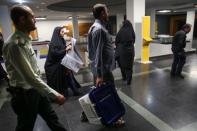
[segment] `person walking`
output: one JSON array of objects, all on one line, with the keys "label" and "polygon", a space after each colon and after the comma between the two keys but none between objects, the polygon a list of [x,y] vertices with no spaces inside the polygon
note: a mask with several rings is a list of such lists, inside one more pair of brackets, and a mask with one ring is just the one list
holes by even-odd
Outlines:
[{"label": "person walking", "polygon": [[133,27],[130,21],[129,20],[125,20],[121,28],[117,34],[115,41],[116,47],[116,51],[115,53],[116,59],[120,67],[121,72],[123,80],[125,80],[127,81],[127,85],[130,85],[132,80],[133,67],[135,52],[134,44],[135,42],[135,33],[133,29]]},{"label": "person walking", "polygon": [[180,31],[176,32],[174,37],[173,40],[172,45],[172,49],[171,47],[173,54],[173,61],[171,69],[171,76],[174,77],[178,77],[184,79],[184,76],[182,74],[182,69],[186,61],[186,56],[184,48],[186,47],[186,34],[190,32],[191,28],[191,25],[190,24],[187,24],[183,25]]},{"label": "person walking", "polygon": [[[88,50],[90,62],[90,67],[94,77],[94,82],[96,86],[97,87],[101,86],[104,83],[111,83],[114,85],[115,85],[114,78],[112,72],[112,71],[114,68],[115,62],[114,53],[114,49],[112,43],[110,33],[109,35],[108,31],[105,26],[108,20],[108,10],[105,4],[95,4],[93,8],[93,15],[95,19],[95,20],[94,24],[90,27],[88,34]],[[119,125],[124,125],[125,121],[121,118],[114,124]]]},{"label": "person walking", "polygon": [[64,41],[65,29],[64,27],[56,27],[54,30],[51,40],[49,44],[49,50],[47,58],[45,64],[45,71],[47,80],[47,84],[57,91],[62,94],[66,97],[68,97],[68,87],[70,87],[73,92],[74,97],[75,96],[78,96],[82,94],[79,91],[80,85],[75,78],[72,71],[61,64],[61,62],[63,58],[71,48],[75,48],[68,43],[66,43],[65,39]]},{"label": "person walking", "polygon": [[32,47],[31,40],[29,36],[31,31],[36,30],[35,23],[35,19],[33,11],[27,6],[21,4],[19,5],[14,5],[11,9],[10,15],[16,29],[15,31],[9,38],[5,43],[3,47],[3,56],[5,61],[5,65],[8,73],[10,77],[10,86],[8,89],[12,96],[11,101],[11,105],[14,111],[17,116],[17,125],[15,131],[32,131],[38,114],[44,119],[49,127],[53,131],[66,131],[62,124],[60,124],[57,116],[51,105],[49,100],[53,101],[60,105],[64,104],[65,98],[63,96],[48,86],[40,77],[40,71],[37,64],[36,59],[35,53]]}]

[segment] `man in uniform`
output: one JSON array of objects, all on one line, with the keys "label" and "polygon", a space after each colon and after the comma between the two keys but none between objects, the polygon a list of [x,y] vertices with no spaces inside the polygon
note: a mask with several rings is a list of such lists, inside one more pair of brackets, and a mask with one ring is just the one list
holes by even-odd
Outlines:
[{"label": "man in uniform", "polygon": [[184,49],[186,45],[186,34],[190,32],[191,28],[191,25],[190,24],[187,24],[183,25],[181,30],[177,32],[176,33],[173,39],[172,45],[172,49],[171,47],[173,54],[174,57],[171,70],[171,76],[174,77],[174,76],[184,79],[184,76],[181,74],[183,66],[184,66],[186,59],[185,51]]},{"label": "man in uniform", "polygon": [[17,122],[16,131],[32,131],[34,126],[37,115],[38,114],[44,119],[52,131],[66,131],[66,129],[58,122],[58,118],[51,106],[49,99],[55,102],[60,105],[64,103],[65,99],[62,95],[58,93],[42,81],[40,77],[40,71],[37,65],[36,58],[34,51],[31,44],[31,40],[29,36],[31,31],[36,30],[35,24],[35,20],[34,15],[32,11],[28,6],[22,5],[16,5],[11,8],[10,16],[17,30],[9,37],[8,41],[4,44],[3,51],[3,56],[5,61],[5,65],[8,73],[10,77],[10,88],[7,89],[12,95],[11,104],[13,109],[17,116]]}]

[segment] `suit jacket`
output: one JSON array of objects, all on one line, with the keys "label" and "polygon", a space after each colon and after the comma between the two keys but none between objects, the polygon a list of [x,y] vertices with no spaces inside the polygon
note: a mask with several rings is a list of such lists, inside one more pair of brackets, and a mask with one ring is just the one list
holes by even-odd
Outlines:
[{"label": "suit jacket", "polygon": [[186,33],[182,30],[181,30],[177,32],[176,33],[173,39],[172,45],[172,49],[173,53],[176,53],[183,52],[186,45]]}]

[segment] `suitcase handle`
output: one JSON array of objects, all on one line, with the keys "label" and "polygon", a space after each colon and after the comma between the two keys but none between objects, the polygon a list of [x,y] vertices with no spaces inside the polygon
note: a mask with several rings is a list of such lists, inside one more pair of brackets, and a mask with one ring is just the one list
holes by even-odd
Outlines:
[{"label": "suitcase handle", "polygon": [[96,86],[92,86],[89,88],[94,89],[96,88]]}]

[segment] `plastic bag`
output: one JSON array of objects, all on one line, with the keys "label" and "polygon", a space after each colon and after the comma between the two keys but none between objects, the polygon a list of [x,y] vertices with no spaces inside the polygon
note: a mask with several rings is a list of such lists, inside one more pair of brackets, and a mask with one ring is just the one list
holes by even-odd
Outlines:
[{"label": "plastic bag", "polygon": [[76,39],[72,38],[71,40],[72,48],[64,57],[61,62],[62,65],[75,72],[76,74],[79,70],[84,64],[82,61],[82,59],[78,51],[75,46],[76,44]]}]

